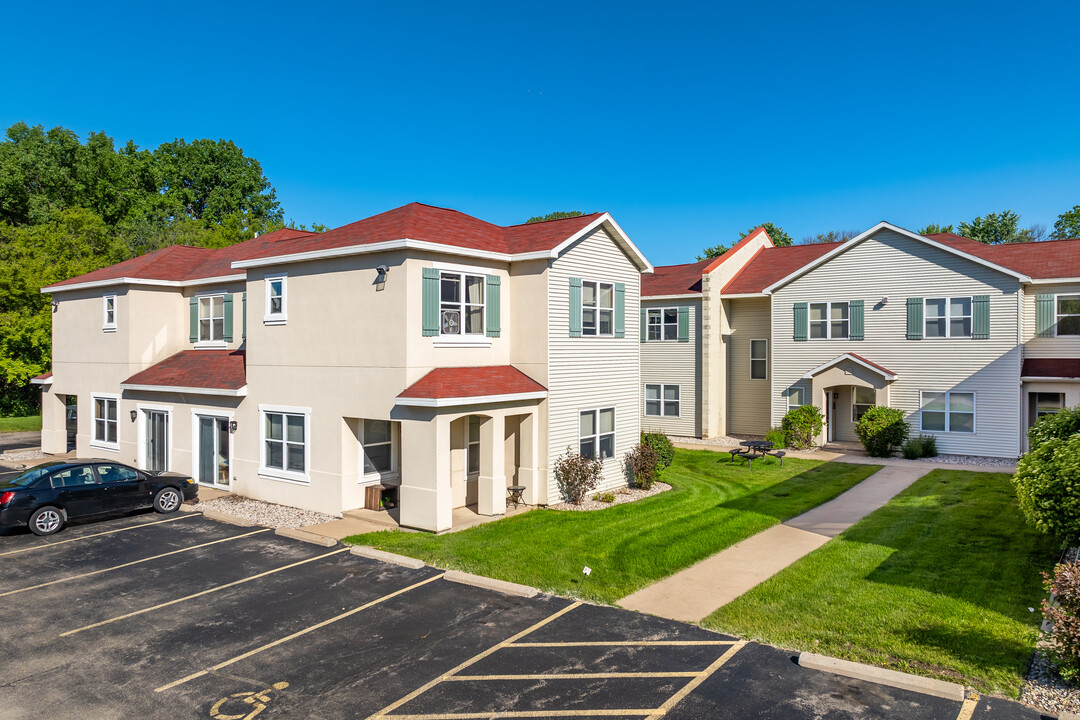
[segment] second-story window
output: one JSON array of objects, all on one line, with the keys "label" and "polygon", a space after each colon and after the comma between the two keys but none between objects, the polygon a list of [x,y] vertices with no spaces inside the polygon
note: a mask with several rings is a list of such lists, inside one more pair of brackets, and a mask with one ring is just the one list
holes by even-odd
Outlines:
[{"label": "second-story window", "polygon": [[116,318],[116,295],[105,295],[103,298],[103,324],[102,329],[105,331],[115,331],[117,327]]},{"label": "second-story window", "polygon": [[485,277],[481,275],[472,275],[464,273],[442,272],[440,278],[440,335],[484,335],[484,295]]},{"label": "second-story window", "polygon": [[287,318],[287,278],[283,276],[265,277],[266,306],[266,313],[263,321],[268,324],[277,324],[284,323]]},{"label": "second-story window", "polygon": [[939,338],[972,337],[972,297],[958,297],[956,298],[925,298],[924,312],[925,338]]},{"label": "second-story window", "polygon": [[1080,335],[1080,295],[1057,295],[1056,300],[1056,335],[1061,336],[1075,336]]},{"label": "second-story window", "polygon": [[837,339],[849,337],[849,304],[845,302],[835,302],[831,303],[809,303],[809,338],[814,339]]},{"label": "second-story window", "polygon": [[678,308],[665,308],[661,309],[648,309],[647,314],[647,341],[674,341],[678,339]]},{"label": "second-story window", "polygon": [[610,336],[614,334],[614,284],[586,281],[582,281],[582,321],[581,325],[582,335],[591,336]]},{"label": "second-story window", "polygon": [[211,296],[203,296],[198,298],[199,342],[224,342],[224,295],[215,295]]}]

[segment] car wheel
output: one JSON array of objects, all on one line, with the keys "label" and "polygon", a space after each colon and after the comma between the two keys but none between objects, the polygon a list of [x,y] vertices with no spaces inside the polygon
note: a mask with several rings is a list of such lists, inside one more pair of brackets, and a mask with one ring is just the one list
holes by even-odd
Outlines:
[{"label": "car wheel", "polygon": [[160,513],[171,513],[178,510],[183,501],[182,495],[180,491],[173,487],[167,487],[158,491],[155,496],[153,502],[153,506],[156,511]]},{"label": "car wheel", "polygon": [[63,512],[58,508],[50,506],[46,506],[36,510],[30,517],[28,523],[30,529],[35,535],[42,536],[47,536],[55,533],[63,527],[65,520]]}]

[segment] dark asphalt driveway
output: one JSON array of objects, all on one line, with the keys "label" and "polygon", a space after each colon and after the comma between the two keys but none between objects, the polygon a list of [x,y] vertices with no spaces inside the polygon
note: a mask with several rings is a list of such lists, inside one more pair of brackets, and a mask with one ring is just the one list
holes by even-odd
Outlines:
[{"label": "dark asphalt driveway", "polygon": [[980,698],[974,707],[801,668],[792,653],[736,640],[695,626],[549,596],[522,599],[446,581],[437,569],[409,570],[354,556],[341,547],[327,549],[285,539],[263,529],[218,524],[195,514],[135,514],[73,526],[46,540],[21,532],[0,536],[0,601],[4,617],[0,718],[214,718],[221,720],[387,718],[426,720],[508,717],[574,717],[707,719],[744,718],[936,720],[958,718],[1035,720],[1040,713],[1008,701]]}]

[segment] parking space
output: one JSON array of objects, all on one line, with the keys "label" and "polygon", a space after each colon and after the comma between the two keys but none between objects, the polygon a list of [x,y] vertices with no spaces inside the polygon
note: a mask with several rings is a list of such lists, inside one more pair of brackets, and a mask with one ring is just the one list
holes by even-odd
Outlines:
[{"label": "parking space", "polygon": [[340,547],[324,548],[285,539],[259,529],[218,524],[196,515],[138,514],[74,526],[46,540],[22,532],[0,536],[0,600],[4,605],[5,670],[0,718],[166,717],[247,720],[254,718],[407,718],[428,720],[505,717],[708,718],[988,718],[1032,720],[1040,715],[1017,704],[993,699],[961,704],[804,669],[793,662],[792,654],[663,619],[546,596],[526,600],[446,581],[437,569],[410,570],[357,557]]}]

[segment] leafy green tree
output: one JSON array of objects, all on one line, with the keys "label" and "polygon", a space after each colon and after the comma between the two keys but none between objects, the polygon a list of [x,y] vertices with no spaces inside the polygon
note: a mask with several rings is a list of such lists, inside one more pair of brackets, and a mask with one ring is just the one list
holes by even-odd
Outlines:
[{"label": "leafy green tree", "polygon": [[554,211],[542,216],[534,216],[529,218],[526,222],[528,224],[553,220],[579,217],[585,215],[586,213],[576,210],[569,211]]},{"label": "leafy green tree", "polygon": [[839,231],[834,230],[824,233],[820,233],[813,236],[807,236],[802,239],[801,244],[816,244],[840,242],[845,242],[858,236],[861,232],[857,230],[849,230]]},{"label": "leafy green tree", "polygon": [[770,222],[766,222],[752,227],[744,232],[740,232],[740,239],[745,237],[759,227],[764,228],[771,240],[774,246],[780,247],[793,245],[793,241],[790,235],[780,227]]},{"label": "leafy green tree", "polygon": [[723,244],[716,244],[716,245],[704,248],[701,255],[696,256],[697,261],[703,261],[701,260],[716,258],[721,256],[728,251],[729,248]]},{"label": "leafy green tree", "polygon": [[926,236],[926,235],[937,234],[950,233],[954,232],[954,227],[952,224],[946,225],[942,225],[931,223],[916,232],[919,234]]},{"label": "leafy green tree", "polygon": [[1019,229],[1020,216],[1010,210],[1005,210],[1000,213],[989,213],[984,216],[980,216],[969,222],[960,223],[958,227],[958,233],[963,236],[982,243],[991,244],[1000,244],[1039,241],[1045,234],[1045,230],[1036,225],[1026,229]]},{"label": "leafy green tree", "polygon": [[1072,209],[1061,214],[1055,223],[1051,237],[1053,239],[1057,239],[1080,238],[1080,205],[1075,205]]}]

